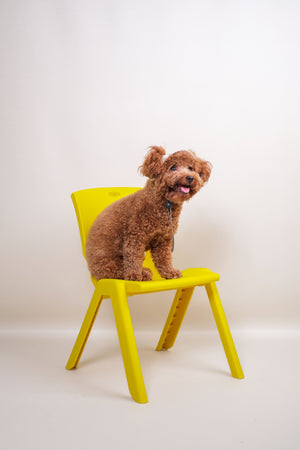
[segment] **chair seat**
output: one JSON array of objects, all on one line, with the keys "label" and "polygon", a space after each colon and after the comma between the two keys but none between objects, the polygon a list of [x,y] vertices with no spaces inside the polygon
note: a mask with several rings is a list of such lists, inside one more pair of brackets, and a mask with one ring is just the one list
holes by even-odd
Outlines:
[{"label": "chair seat", "polygon": [[204,285],[211,282],[220,280],[220,276],[208,269],[196,268],[190,268],[182,271],[182,277],[174,279],[166,279],[154,281],[136,282],[126,282],[126,291],[129,295],[133,295],[141,293],[148,293],[160,291],[165,291],[188,287]]},{"label": "chair seat", "polygon": [[190,268],[182,271],[182,277],[174,279],[163,279],[148,281],[139,281],[117,280],[103,279],[99,281],[93,278],[92,279],[95,287],[99,287],[102,293],[105,293],[103,298],[110,298],[110,292],[112,284],[116,283],[121,283],[124,285],[127,296],[157,292],[162,291],[166,291],[198,286],[202,286],[212,282],[218,281],[220,278],[219,274],[213,272],[209,269],[203,268]]}]

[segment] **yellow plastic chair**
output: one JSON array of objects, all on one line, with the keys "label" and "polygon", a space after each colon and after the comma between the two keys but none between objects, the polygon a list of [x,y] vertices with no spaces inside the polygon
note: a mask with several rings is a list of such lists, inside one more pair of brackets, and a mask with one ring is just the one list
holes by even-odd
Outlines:
[{"label": "yellow plastic chair", "polygon": [[[147,252],[143,266],[151,268],[153,275],[153,280],[143,282],[109,279],[103,279],[98,281],[92,277],[93,282],[95,286],[95,290],[72,351],[66,366],[67,369],[72,369],[77,367],[100,306],[103,299],[111,298],[129,390],[134,400],[140,403],[147,403],[148,401],[138,354],[127,298],[133,295],[172,290],[176,290],[176,294],[159,341],[156,350],[168,349],[173,346],[181,325],[195,287],[204,286],[206,290],[230,369],[233,377],[240,379],[244,378],[243,373],[215,283],[219,279],[219,275],[207,269],[197,268],[184,270],[181,278],[166,280],[160,276],[153,263],[150,253]],[[83,254],[85,257],[85,247],[87,234],[97,215],[107,206],[118,199],[136,191],[140,188],[123,188],[99,188],[82,190],[74,193],[71,196],[77,216],[81,238]]]}]

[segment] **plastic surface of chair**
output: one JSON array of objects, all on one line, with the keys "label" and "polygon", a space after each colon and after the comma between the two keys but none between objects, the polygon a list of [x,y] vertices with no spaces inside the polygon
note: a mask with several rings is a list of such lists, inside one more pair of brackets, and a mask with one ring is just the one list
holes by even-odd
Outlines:
[{"label": "plastic surface of chair", "polygon": [[[112,302],[113,310],[124,364],[129,390],[134,400],[140,403],[144,403],[148,401],[138,354],[127,298],[133,295],[172,290],[176,290],[176,294],[159,341],[156,350],[168,349],[173,346],[195,287],[200,285],[205,287],[220,336],[231,372],[232,376],[240,379],[244,378],[243,373],[215,283],[219,279],[219,275],[207,269],[187,269],[182,272],[183,276],[180,278],[168,280],[162,278],[154,266],[150,253],[146,252],[144,266],[151,268],[153,275],[152,280],[142,282],[110,279],[92,280],[95,286],[95,290],[72,351],[66,366],[67,369],[72,369],[77,367],[97,314],[103,299],[110,298]],[[83,254],[85,257],[85,247],[87,234],[95,218],[106,206],[120,198],[135,192],[138,188],[123,188],[99,188],[82,190],[72,194],[72,199],[76,212],[81,238]]]}]

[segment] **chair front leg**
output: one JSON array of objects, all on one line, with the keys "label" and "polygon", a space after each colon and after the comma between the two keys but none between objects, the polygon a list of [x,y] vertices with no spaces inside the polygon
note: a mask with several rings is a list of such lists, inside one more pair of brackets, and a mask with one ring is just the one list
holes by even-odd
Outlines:
[{"label": "chair front leg", "polygon": [[195,287],[189,287],[191,288],[178,289],[175,296],[168,316],[163,330],[158,344],[155,350],[159,351],[163,349],[167,349],[171,348],[174,344],[178,333],[182,323]]},{"label": "chair front leg", "polygon": [[231,372],[232,376],[239,379],[243,379],[244,375],[240,363],[226,318],[223,308],[216,286],[214,282],[205,285],[206,290],[214,317],[219,333],[224,349]]}]

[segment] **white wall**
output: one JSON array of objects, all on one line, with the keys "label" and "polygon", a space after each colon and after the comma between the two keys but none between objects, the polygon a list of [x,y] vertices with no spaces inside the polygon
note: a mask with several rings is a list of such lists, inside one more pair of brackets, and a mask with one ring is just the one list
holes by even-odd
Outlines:
[{"label": "white wall", "polygon": [[[230,324],[234,327],[256,327],[299,326],[299,192],[300,96],[299,29],[300,9],[298,0],[209,1],[193,0],[102,0],[2,0],[0,4],[1,78],[1,191],[1,326],[6,327],[62,327],[79,326],[92,293],[92,287],[81,252],[76,220],[70,198],[71,191],[89,187],[116,185],[143,185],[144,181],[137,173],[148,145],[165,145],[169,153],[184,148],[191,148],[214,164],[212,177],[205,189],[184,208],[174,256],[177,267],[205,266],[221,273],[219,289]],[[172,298],[164,296],[132,298],[130,302],[135,328],[160,328]],[[185,321],[186,328],[213,326],[204,293],[195,296]],[[96,323],[102,327],[114,325],[108,301]]]}]

